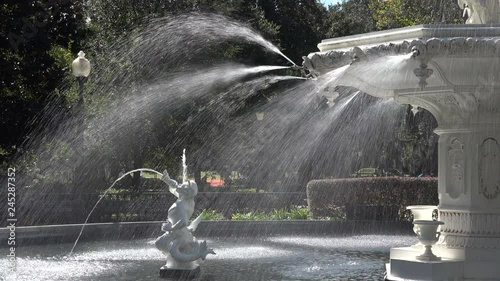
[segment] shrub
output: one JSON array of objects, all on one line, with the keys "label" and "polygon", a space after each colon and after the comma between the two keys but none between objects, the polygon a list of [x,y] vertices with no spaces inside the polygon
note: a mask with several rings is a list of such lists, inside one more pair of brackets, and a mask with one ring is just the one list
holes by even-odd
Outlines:
[{"label": "shrub", "polygon": [[349,219],[381,219],[398,220],[407,217],[405,210],[405,206],[421,204],[430,205],[438,205],[437,178],[423,178],[391,177],[389,178],[364,178],[342,179],[315,180],[308,183],[307,188],[307,198],[309,209],[313,218],[339,216]]},{"label": "shrub", "polygon": [[269,220],[269,216],[263,211],[255,211],[253,212],[244,213],[240,212],[237,212],[232,215],[231,220]]},{"label": "shrub", "polygon": [[[204,209],[202,210],[203,214],[202,220],[208,220],[213,221],[224,220],[226,219],[223,214],[217,211],[217,210],[208,209]],[[192,217],[196,217],[200,214],[198,214]]]},{"label": "shrub", "polygon": [[246,212],[248,213],[241,212],[237,212],[232,215],[231,220],[303,220],[308,219],[309,211],[305,208],[301,206],[289,209],[286,208],[282,209],[275,209],[269,212],[262,211]]}]

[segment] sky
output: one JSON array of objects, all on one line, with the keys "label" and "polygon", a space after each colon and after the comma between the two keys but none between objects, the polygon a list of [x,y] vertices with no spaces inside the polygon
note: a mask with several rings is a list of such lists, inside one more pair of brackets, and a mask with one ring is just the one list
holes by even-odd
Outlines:
[{"label": "sky", "polygon": [[334,4],[343,1],[341,0],[320,0],[320,2],[324,4],[324,5],[328,7],[330,4]]}]

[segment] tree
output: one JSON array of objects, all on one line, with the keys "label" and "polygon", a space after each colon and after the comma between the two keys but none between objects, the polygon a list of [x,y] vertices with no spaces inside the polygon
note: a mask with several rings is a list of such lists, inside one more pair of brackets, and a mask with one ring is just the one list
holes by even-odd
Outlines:
[{"label": "tree", "polygon": [[454,0],[441,0],[437,1],[431,0],[418,1],[408,0],[349,0],[333,5],[331,5],[328,10],[329,22],[328,38],[338,37],[394,28],[402,27],[421,24],[440,24],[444,23],[449,24],[464,23],[464,19],[461,18],[461,13],[460,8]]},{"label": "tree", "polygon": [[329,6],[328,14],[329,28],[327,34],[328,38],[332,38],[370,32],[376,30],[376,20],[374,17],[371,5],[371,0],[350,0],[348,1]]},{"label": "tree", "polygon": [[377,27],[379,29],[387,29],[422,24],[455,23],[464,23],[464,20],[460,18],[461,14],[460,8],[454,0],[441,0],[437,1],[433,0],[414,1],[410,0],[386,0],[388,1],[371,0],[370,4],[370,8],[373,9]]},{"label": "tree", "polygon": [[274,0],[270,1],[257,1],[257,5],[261,8],[266,18],[279,27],[279,39],[284,53],[296,62],[301,62],[301,57],[317,50],[317,44],[325,37],[328,26],[325,20],[327,16],[327,10],[319,1],[313,0]]},{"label": "tree", "polygon": [[411,106],[407,105],[406,110],[405,119],[401,123],[398,136],[401,153],[401,160],[404,167],[404,172],[411,175],[415,176],[423,173],[427,175],[437,175],[437,154],[438,136],[433,131],[437,126],[437,122],[430,112],[423,110],[413,113]]},{"label": "tree", "polygon": [[[72,59],[72,55],[78,51],[86,34],[86,29],[83,14],[83,7],[81,1],[58,0],[20,1],[6,0],[0,6],[0,45],[4,47],[0,48],[0,82],[1,86],[0,95],[0,129],[3,133],[0,138],[0,160],[4,161],[15,153],[22,142],[23,136],[38,126],[38,122],[30,122],[53,100],[62,109],[60,115],[66,115],[70,114],[68,96],[60,95],[54,98],[53,94],[61,90],[61,81],[70,75],[68,66]],[[39,119],[40,122],[45,122],[46,129],[52,130],[59,124],[50,120]]]}]

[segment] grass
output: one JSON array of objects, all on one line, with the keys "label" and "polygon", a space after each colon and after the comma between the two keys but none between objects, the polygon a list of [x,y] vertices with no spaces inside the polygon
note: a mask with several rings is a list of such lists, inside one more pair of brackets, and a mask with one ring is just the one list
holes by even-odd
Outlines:
[{"label": "grass", "polygon": [[[203,210],[202,211],[203,215],[202,220],[214,221],[225,220],[227,220],[226,219],[223,214],[215,210],[205,209]],[[199,214],[197,214],[195,217],[199,216]]]},{"label": "grass", "polygon": [[121,221],[119,222],[128,221],[136,221],[138,217],[138,214],[130,213],[120,213],[116,214],[112,214],[111,216],[111,220],[114,221]]},{"label": "grass", "polygon": [[[263,211],[243,212],[239,211],[233,214],[229,220],[235,221],[247,221],[251,220],[260,221],[266,221],[270,220],[274,221],[287,220],[305,220],[310,219],[309,210],[303,206],[298,206],[291,208],[275,209],[269,212]],[[193,216],[193,219],[203,213],[202,220],[209,221],[215,221],[228,220],[222,213],[216,210],[208,209],[204,209]],[[111,221],[132,221],[137,219],[138,215],[131,213],[120,213],[111,215]],[[340,217],[323,217],[319,220],[335,220],[340,219]]]},{"label": "grass", "polygon": [[[269,212],[262,211],[244,212],[239,211],[235,213],[231,216],[230,220],[238,221],[245,220],[306,220],[309,216],[309,212],[307,208],[299,206],[294,208],[286,209],[276,209]],[[203,220],[226,220],[223,214],[215,210],[206,210],[206,209],[202,211],[204,212]]]}]

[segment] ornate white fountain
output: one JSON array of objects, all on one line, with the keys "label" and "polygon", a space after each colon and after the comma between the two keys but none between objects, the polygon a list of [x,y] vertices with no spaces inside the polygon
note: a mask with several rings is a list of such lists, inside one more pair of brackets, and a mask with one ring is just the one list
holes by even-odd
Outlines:
[{"label": "ornate white fountain", "polygon": [[432,250],[443,259],[439,261],[416,260],[416,256],[423,250],[412,247],[391,249],[391,261],[388,271],[390,280],[412,279],[417,280],[499,280],[500,276],[500,74],[500,6],[498,1],[485,1],[459,0],[459,4],[465,7],[469,17],[467,25],[424,25],[346,37],[323,40],[319,45],[320,52],[309,54],[304,63],[314,77],[319,75],[318,79],[328,78],[330,71],[347,65],[338,79],[331,80],[338,85],[351,86],[376,97],[393,98],[398,102],[426,109],[434,115],[439,125],[435,131],[439,136],[439,220],[443,221],[440,238]]}]

